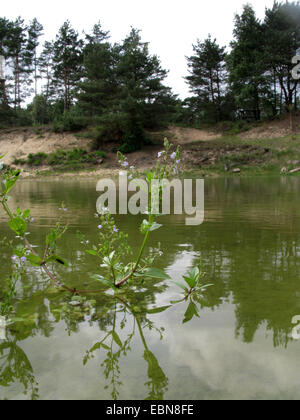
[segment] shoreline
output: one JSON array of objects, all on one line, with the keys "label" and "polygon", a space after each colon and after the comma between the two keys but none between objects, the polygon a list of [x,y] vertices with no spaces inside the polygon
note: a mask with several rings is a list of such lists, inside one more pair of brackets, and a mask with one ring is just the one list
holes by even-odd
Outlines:
[{"label": "shoreline", "polygon": [[[97,169],[89,168],[77,170],[59,170],[44,168],[30,170],[21,168],[20,179],[34,179],[38,180],[43,179],[67,179],[75,176],[79,178],[105,178],[110,177],[117,178],[122,168],[107,168]],[[189,168],[181,172],[181,177],[200,178],[234,178],[241,177],[239,178],[253,177],[257,178],[262,177],[300,177],[300,171],[292,173],[289,172],[281,173],[277,170],[267,170],[259,168],[242,168],[239,172],[229,171],[222,171],[206,168],[201,169],[195,168]],[[136,168],[142,173],[151,168]]]}]

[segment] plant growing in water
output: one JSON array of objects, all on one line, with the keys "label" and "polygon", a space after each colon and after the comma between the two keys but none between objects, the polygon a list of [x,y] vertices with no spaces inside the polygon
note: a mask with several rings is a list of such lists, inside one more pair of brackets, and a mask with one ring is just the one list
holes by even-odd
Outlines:
[{"label": "plant growing in water", "polygon": [[[79,238],[86,248],[86,252],[99,260],[102,269],[101,273],[95,274],[91,277],[101,283],[106,288],[112,289],[116,295],[125,285],[138,286],[144,284],[150,278],[163,280],[171,278],[163,271],[153,267],[156,258],[161,255],[160,246],[145,255],[150,234],[163,226],[156,220],[161,215],[153,212],[151,206],[153,190],[148,188],[149,193],[148,208],[145,213],[147,217],[141,222],[140,231],[143,237],[140,248],[134,261],[129,261],[132,251],[127,241],[127,235],[119,230],[112,215],[107,208],[103,208],[101,214],[96,215],[98,224],[99,240],[97,244],[91,245],[84,235],[79,233]],[[52,282],[57,286],[69,292],[73,295],[82,295],[86,293],[92,293],[103,292],[103,288],[99,290],[77,290],[62,283],[49,268],[49,263],[57,263],[67,267],[67,262],[57,252],[57,242],[65,233],[67,228],[60,219],[45,237],[44,250],[40,253],[36,252],[35,247],[28,239],[28,226],[33,221],[30,210],[22,211],[19,207],[13,212],[9,206],[9,194],[20,177],[20,170],[13,170],[0,163],[0,173],[2,189],[0,193],[0,204],[9,218],[8,225],[20,242],[14,249],[13,261],[22,264],[29,264],[34,267],[40,267]],[[153,180],[158,180],[156,193],[161,203],[164,186],[162,181],[179,174],[181,150],[179,146],[176,150],[165,138],[164,145],[164,150],[158,153],[156,166],[143,175],[149,187]],[[203,277],[201,270],[196,266],[184,279],[188,287],[178,284],[183,289],[184,295],[182,300],[190,300],[189,308],[194,308],[194,315],[196,314],[195,303],[192,298],[203,291],[210,285],[203,286],[200,281]],[[129,168],[129,179],[135,179],[142,176],[129,163],[124,154],[118,153],[119,162],[122,168]],[[61,210],[65,210],[64,203]]]}]

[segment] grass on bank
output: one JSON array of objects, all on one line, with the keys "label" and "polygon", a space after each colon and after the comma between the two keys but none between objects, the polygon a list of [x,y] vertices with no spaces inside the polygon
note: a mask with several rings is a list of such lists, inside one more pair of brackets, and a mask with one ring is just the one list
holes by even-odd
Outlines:
[{"label": "grass on bank", "polygon": [[[285,137],[270,139],[259,139],[255,140],[242,138],[237,136],[224,136],[216,139],[203,142],[192,143],[185,145],[185,149],[190,157],[190,165],[188,169],[189,173],[194,172],[199,174],[199,170],[204,175],[220,175],[224,176],[239,175],[264,175],[269,174],[276,175],[280,175],[283,168],[286,169],[285,174],[294,169],[300,167],[300,134],[294,134]],[[299,177],[300,171],[293,174]],[[240,174],[234,171],[240,169]]]},{"label": "grass on bank", "polygon": [[93,165],[97,165],[106,156],[105,152],[100,151],[90,152],[80,148],[74,148],[73,150],[67,151],[62,150],[58,150],[49,154],[43,153],[29,154],[26,159],[15,159],[13,163],[16,165],[27,165],[31,167],[50,166],[54,168],[74,169],[83,168]]}]

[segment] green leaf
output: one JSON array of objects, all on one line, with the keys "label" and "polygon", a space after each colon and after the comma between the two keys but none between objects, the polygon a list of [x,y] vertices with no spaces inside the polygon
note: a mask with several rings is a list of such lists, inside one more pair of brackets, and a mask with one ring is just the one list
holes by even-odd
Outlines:
[{"label": "green leaf", "polygon": [[57,237],[56,232],[54,229],[51,229],[50,233],[46,236],[46,245],[50,245],[55,242]]},{"label": "green leaf", "polygon": [[203,290],[204,291],[209,287],[213,286],[213,284],[206,284],[204,285],[199,287],[199,290]]},{"label": "green leaf", "polygon": [[23,213],[22,217],[25,219],[29,217],[30,215],[30,210],[25,210]]},{"label": "green leaf", "polygon": [[97,252],[94,250],[86,250],[87,253],[94,256],[98,256],[98,252]]},{"label": "green leaf", "polygon": [[151,184],[152,179],[153,181],[154,173],[151,171],[150,171],[146,174],[146,178],[149,184]]},{"label": "green leaf", "polygon": [[155,222],[153,223],[152,224],[149,229],[150,232],[151,230],[151,232],[156,230],[163,226],[162,224],[159,224]]},{"label": "green leaf", "polygon": [[186,299],[184,298],[180,300],[173,301],[169,302],[173,305],[176,304],[181,303]]},{"label": "green leaf", "polygon": [[101,345],[105,350],[110,351],[109,345],[108,347],[106,344],[102,343]]},{"label": "green leaf", "polygon": [[26,223],[22,218],[18,217],[14,217],[13,219],[8,222],[10,228],[16,233],[20,236],[24,235],[25,232],[27,228],[27,224]]},{"label": "green leaf", "polygon": [[105,278],[99,275],[95,274],[96,275],[92,275],[91,278],[95,279],[94,280],[98,281],[104,285],[110,287],[110,288],[114,286],[112,283],[112,282]]},{"label": "green leaf", "polygon": [[190,288],[194,288],[196,285],[196,280],[193,278],[185,276],[183,276],[183,278]]},{"label": "green leaf", "polygon": [[147,277],[159,279],[170,279],[170,276],[167,274],[162,270],[155,268],[149,268],[145,271],[144,276],[145,277]]},{"label": "green leaf", "polygon": [[149,222],[145,219],[144,219],[141,225],[140,230],[142,234],[146,234],[149,230],[150,225]]},{"label": "green leaf", "polygon": [[31,253],[27,256],[27,260],[29,261],[32,266],[41,266],[42,262],[43,262],[41,258],[38,256]]},{"label": "green leaf", "polygon": [[197,307],[195,303],[191,302],[190,303],[185,313],[183,323],[186,323],[190,321],[194,316],[199,317],[199,315]]},{"label": "green leaf", "polygon": [[21,171],[19,170],[14,172],[14,178],[6,180],[4,180],[4,184],[5,188],[4,193],[6,196],[11,190],[14,186],[17,181]]},{"label": "green leaf", "polygon": [[118,335],[115,331],[112,331],[112,335],[113,339],[119,346],[120,347],[122,348],[122,343]]},{"label": "green leaf", "polygon": [[189,273],[189,276],[196,279],[199,276],[200,272],[199,268],[197,267],[193,267]]},{"label": "green leaf", "polygon": [[169,308],[171,307],[171,305],[167,305],[169,306],[166,306],[150,309],[146,311],[149,314],[155,314],[163,312]]},{"label": "green leaf", "polygon": [[115,251],[112,251],[109,256],[110,257],[108,257],[110,261],[114,258],[115,254]]},{"label": "green leaf", "polygon": [[181,283],[174,280],[171,281],[179,287],[186,292],[188,292],[188,290],[185,285]]}]

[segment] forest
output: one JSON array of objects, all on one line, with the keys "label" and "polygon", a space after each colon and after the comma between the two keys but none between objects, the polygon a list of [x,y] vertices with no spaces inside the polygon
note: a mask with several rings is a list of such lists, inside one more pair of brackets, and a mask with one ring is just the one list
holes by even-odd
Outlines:
[{"label": "forest", "polygon": [[141,31],[133,28],[121,43],[110,43],[110,31],[104,30],[99,20],[90,31],[79,34],[67,20],[58,31],[55,40],[44,40],[44,27],[36,18],[27,23],[20,16],[13,22],[4,17],[0,18],[0,56],[4,57],[5,71],[1,79],[0,98],[0,127],[50,125],[53,132],[78,131],[91,126],[98,148],[105,142],[115,141],[120,144],[120,151],[127,153],[139,149],[148,142],[146,131],[166,126],[170,123],[193,127],[226,123],[231,124],[275,118],[288,112],[293,113],[299,106],[298,81],[292,77],[293,59],[300,47],[300,4],[293,2],[275,3],[272,8],[266,9],[264,19],[260,20],[251,5],[245,5],[241,14],[234,17],[233,38],[229,45],[220,45],[211,33],[203,40],[197,39],[193,47],[193,55],[187,58],[187,73],[183,76],[188,84],[191,96],[182,100],[164,84],[168,71],[162,67],[159,57],[149,52],[149,43],[143,41]]}]

